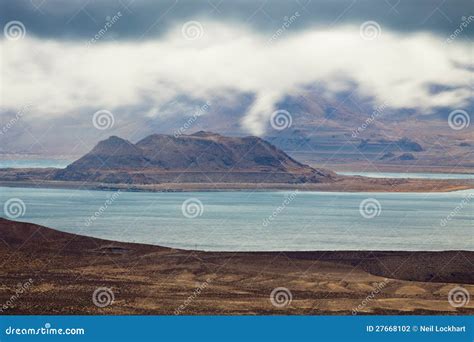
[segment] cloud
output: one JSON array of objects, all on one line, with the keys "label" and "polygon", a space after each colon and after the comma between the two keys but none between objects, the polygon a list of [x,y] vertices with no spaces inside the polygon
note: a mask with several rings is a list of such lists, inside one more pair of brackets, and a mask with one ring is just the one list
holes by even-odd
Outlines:
[{"label": "cloud", "polygon": [[[219,20],[227,22],[245,23],[255,30],[268,33],[276,30],[285,16],[290,16],[298,10],[302,16],[292,27],[292,31],[306,30],[311,27],[332,27],[340,25],[359,25],[364,21],[374,20],[382,24],[384,28],[399,32],[416,32],[425,31],[434,32],[445,37],[449,36],[459,25],[463,16],[472,15],[472,0],[438,1],[426,0],[410,1],[388,0],[384,1],[376,0],[355,1],[351,0],[299,0],[295,1],[281,0],[263,1],[239,0],[202,1],[188,0],[105,0],[97,1],[75,0],[17,0],[2,2],[1,26],[12,20],[19,20],[24,23],[30,35],[43,38],[62,39],[85,39],[94,34],[105,18],[121,11],[127,18],[113,29],[119,40],[153,39],[167,33],[175,23],[183,23],[190,20]],[[464,31],[461,40],[473,35],[474,31],[471,27]]]},{"label": "cloud", "polygon": [[[362,39],[358,26],[342,26],[329,29],[311,28],[288,35],[283,34],[276,41],[269,41],[269,35],[239,24],[202,20],[203,33],[201,39],[191,40],[183,36],[181,24],[173,26],[159,38],[145,41],[101,41],[87,45],[89,39],[68,41],[51,39],[45,40],[29,36],[17,41],[1,40],[2,60],[2,85],[3,91],[1,111],[18,111],[27,103],[35,106],[34,118],[41,119],[80,115],[86,111],[94,112],[100,109],[115,111],[121,108],[142,108],[133,114],[135,121],[162,115],[172,115],[168,110],[159,110],[182,96],[204,101],[217,98],[233,100],[233,95],[254,94],[255,99],[246,112],[240,124],[249,132],[259,135],[263,134],[269,118],[279,100],[288,95],[296,95],[306,86],[314,84],[324,85],[328,92],[352,91],[355,84],[360,95],[372,98],[375,104],[385,104],[393,108],[414,108],[421,113],[429,113],[439,106],[459,108],[466,104],[471,95],[466,82],[474,73],[459,65],[471,65],[469,43],[459,40],[448,45],[444,39],[429,33],[402,34],[384,29],[375,41]],[[447,90],[435,96],[430,92],[430,84],[443,84]]]}]

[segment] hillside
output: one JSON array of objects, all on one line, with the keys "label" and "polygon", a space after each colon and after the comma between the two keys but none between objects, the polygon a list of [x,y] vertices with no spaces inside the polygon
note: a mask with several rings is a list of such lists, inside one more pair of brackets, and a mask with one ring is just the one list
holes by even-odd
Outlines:
[{"label": "hillside", "polygon": [[[3,314],[28,314],[32,315],[59,314],[142,314],[198,314],[239,315],[272,314],[352,315],[354,310],[378,284],[383,284],[383,290],[359,314],[435,314],[468,315],[473,313],[474,307],[471,303],[458,307],[451,306],[447,300],[448,292],[457,285],[472,291],[474,279],[471,270],[474,259],[474,251],[420,252],[354,251],[264,252],[209,252],[173,249],[157,246],[110,241],[66,233],[29,223],[15,222],[0,218],[0,258],[7,261],[0,270],[2,281],[1,302],[6,304],[18,289],[19,281],[23,283],[33,274],[41,274],[41,278],[32,276],[32,290],[24,292],[16,303],[4,310]],[[293,295],[293,304],[280,308],[271,305],[269,298],[271,291],[284,283]],[[108,287],[116,300],[106,307],[97,307],[91,299],[94,292],[99,287]],[[182,311],[175,311],[187,300],[198,284],[205,283],[206,288],[199,297]]]},{"label": "hillside", "polygon": [[335,175],[327,170],[313,168],[298,162],[268,142],[258,137],[227,137],[213,133],[201,131],[190,135],[176,136],[157,134],[151,135],[134,144],[124,139],[114,136],[100,142],[88,153],[62,170],[58,170],[53,176],[53,180],[70,181],[89,181],[111,183],[146,184],[186,182],[197,183],[231,182],[236,183],[312,183],[331,181]]}]

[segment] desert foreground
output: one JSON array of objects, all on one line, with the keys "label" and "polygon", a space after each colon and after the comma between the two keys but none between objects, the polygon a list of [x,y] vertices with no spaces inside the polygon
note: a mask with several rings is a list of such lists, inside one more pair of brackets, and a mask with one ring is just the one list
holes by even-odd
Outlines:
[{"label": "desert foreground", "polygon": [[334,251],[300,252],[209,252],[180,250],[148,245],[115,242],[65,233],[32,224],[16,222],[0,218],[0,314],[94,314],[223,315],[340,314],[344,315],[361,314],[474,314],[474,301],[448,301],[450,291],[468,295],[474,291],[474,252],[466,251],[428,252]]}]

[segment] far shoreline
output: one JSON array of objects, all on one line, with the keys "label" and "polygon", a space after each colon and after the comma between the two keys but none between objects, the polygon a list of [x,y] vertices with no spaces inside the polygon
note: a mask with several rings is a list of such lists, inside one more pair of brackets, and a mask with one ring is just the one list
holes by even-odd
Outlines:
[{"label": "far shoreline", "polygon": [[149,184],[101,183],[88,183],[72,181],[33,180],[25,181],[10,181],[0,180],[1,187],[23,188],[68,189],[110,191],[145,192],[209,192],[242,191],[267,192],[269,191],[342,192],[350,193],[357,192],[410,193],[444,193],[474,189],[474,180],[466,179],[441,179],[387,178],[374,178],[359,176],[338,176],[334,182],[316,183],[301,183],[297,184],[287,183],[171,183]]}]

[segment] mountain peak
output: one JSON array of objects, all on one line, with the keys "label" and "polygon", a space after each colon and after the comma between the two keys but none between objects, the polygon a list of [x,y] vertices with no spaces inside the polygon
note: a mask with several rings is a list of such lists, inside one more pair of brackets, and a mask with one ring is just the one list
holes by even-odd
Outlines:
[{"label": "mountain peak", "polygon": [[199,131],[189,135],[189,136],[206,137],[220,137],[222,136],[218,134],[213,132],[206,131],[200,130],[202,131]]},{"label": "mountain peak", "polygon": [[124,139],[117,136],[111,136],[106,139],[99,142],[90,153],[99,154],[124,154],[137,152],[138,150],[134,144],[129,141]]},{"label": "mountain peak", "polygon": [[268,142],[260,138],[252,136],[244,137],[229,137],[206,131],[201,131],[191,134],[177,137],[163,134],[151,134],[135,144],[116,136],[112,136],[100,142],[87,154],[58,173],[59,179],[67,180],[71,178],[78,179],[84,178],[104,182],[138,183],[185,182],[200,183],[198,182],[273,183],[312,182],[331,178],[331,173],[323,170],[317,170],[296,161]]},{"label": "mountain peak", "polygon": [[102,141],[128,141],[124,139],[114,135],[112,135],[110,136],[106,139]]}]

